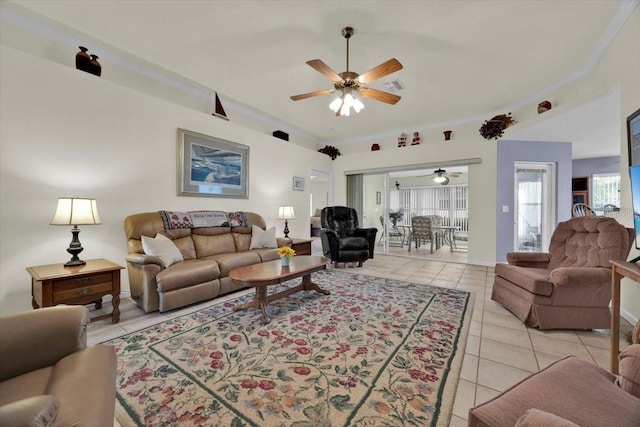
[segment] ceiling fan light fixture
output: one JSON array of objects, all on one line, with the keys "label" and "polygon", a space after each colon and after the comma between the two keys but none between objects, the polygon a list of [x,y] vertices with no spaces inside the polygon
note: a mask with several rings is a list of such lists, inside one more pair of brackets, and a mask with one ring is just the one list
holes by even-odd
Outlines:
[{"label": "ceiling fan light fixture", "polygon": [[447,177],[443,175],[439,175],[435,177],[434,178],[434,182],[438,183],[442,183],[446,181],[447,179]]},{"label": "ceiling fan light fixture", "polygon": [[337,112],[340,108],[343,103],[343,99],[342,96],[338,96],[330,103],[329,107],[332,111]]}]

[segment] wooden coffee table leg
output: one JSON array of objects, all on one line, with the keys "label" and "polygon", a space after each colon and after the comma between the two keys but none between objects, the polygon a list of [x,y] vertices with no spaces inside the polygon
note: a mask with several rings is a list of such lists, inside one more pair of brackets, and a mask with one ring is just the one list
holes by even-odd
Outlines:
[{"label": "wooden coffee table leg", "polygon": [[267,309],[268,302],[267,295],[267,286],[260,286],[256,288],[257,303],[259,307],[262,314],[263,320],[265,324],[269,324],[271,320],[268,314]]},{"label": "wooden coffee table leg", "polygon": [[301,285],[303,286],[303,290],[307,291],[314,290],[319,293],[326,295],[330,295],[330,291],[321,288],[315,283],[311,281],[311,274],[307,274],[302,277],[302,281]]}]

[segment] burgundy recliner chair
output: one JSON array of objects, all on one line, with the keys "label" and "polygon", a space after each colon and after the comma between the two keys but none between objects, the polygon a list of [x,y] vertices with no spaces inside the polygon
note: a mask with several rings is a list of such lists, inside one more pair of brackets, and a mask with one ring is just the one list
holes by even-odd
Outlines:
[{"label": "burgundy recliner chair", "polygon": [[634,229],[626,228],[613,218],[595,217],[576,217],[564,222],[559,223],[552,236],[548,253],[516,252],[507,254],[508,264],[501,263],[496,265],[494,282],[491,299],[500,303],[527,325],[541,329],[606,329],[610,327],[611,267],[609,260],[625,261],[629,253],[634,236]]}]

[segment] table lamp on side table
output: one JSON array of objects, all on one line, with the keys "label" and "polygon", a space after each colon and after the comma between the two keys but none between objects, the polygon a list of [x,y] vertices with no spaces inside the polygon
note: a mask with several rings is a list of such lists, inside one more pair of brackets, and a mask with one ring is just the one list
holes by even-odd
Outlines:
[{"label": "table lamp on side table", "polygon": [[96,225],[101,223],[98,213],[96,199],[78,198],[59,198],[57,208],[53,218],[49,225],[73,225],[72,234],[72,240],[67,250],[72,256],[71,260],[64,264],[65,267],[85,265],[87,263],[79,258],[77,255],[83,251],[78,235],[80,231],[77,225]]},{"label": "table lamp on side table", "polygon": [[288,238],[289,231],[288,226],[288,220],[291,219],[295,219],[295,215],[293,206],[282,206],[280,207],[279,207],[277,219],[284,220],[285,220],[284,234],[285,238]]}]

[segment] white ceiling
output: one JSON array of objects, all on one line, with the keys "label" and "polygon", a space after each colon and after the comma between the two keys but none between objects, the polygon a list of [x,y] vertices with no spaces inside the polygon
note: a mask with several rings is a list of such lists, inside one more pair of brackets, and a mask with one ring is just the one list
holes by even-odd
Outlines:
[{"label": "white ceiling", "polygon": [[[504,113],[578,71],[601,53],[603,40],[611,39],[630,11],[629,2],[612,0],[500,1],[154,1],[51,1],[16,1],[20,5],[163,68],[218,91],[223,96],[251,106],[311,135],[318,142],[347,143],[380,135],[397,135],[397,129],[421,129],[474,119],[480,124],[495,112]],[[387,91],[383,83],[398,79],[406,89],[396,93],[403,98],[394,106],[364,98],[365,110],[347,118],[335,117],[328,107],[332,95],[291,102],[290,95],[331,88],[331,82],[304,62],[310,59],[321,59],[338,73],[346,70],[345,40],[339,32],[345,26],[353,26],[356,32],[350,42],[350,69],[360,74],[394,56],[405,68],[368,86]],[[619,119],[614,113],[602,115],[602,111],[619,110],[619,103],[612,108],[609,95],[562,119],[562,131],[548,123],[525,129],[521,135],[510,131],[512,137],[575,141],[574,158],[619,154],[619,143],[602,150],[602,133],[619,132]],[[596,112],[600,119],[592,120]]]}]

